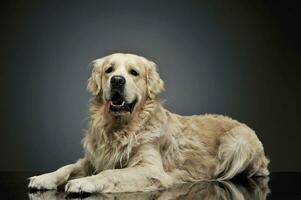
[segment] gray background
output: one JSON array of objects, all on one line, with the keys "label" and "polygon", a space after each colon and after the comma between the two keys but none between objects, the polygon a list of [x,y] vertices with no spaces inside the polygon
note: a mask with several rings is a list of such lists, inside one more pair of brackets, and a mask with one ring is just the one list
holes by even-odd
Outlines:
[{"label": "gray background", "polygon": [[243,0],[231,1],[135,1],[31,1],[12,1],[8,4],[2,5],[1,18],[1,103],[0,170],[52,170],[74,161],[83,155],[80,142],[86,125],[87,108],[90,95],[86,90],[86,82],[91,70],[88,65],[91,60],[116,52],[129,52],[144,56],[158,63],[160,73],[166,84],[166,92],[161,96],[168,101],[164,104],[171,111],[186,115],[204,113],[218,113],[228,115],[248,124],[257,132],[265,147],[267,155],[271,160],[270,170],[275,171],[301,171],[300,149],[300,80],[300,33],[297,29],[300,23],[296,4],[290,3],[273,3],[273,1],[247,1]]}]

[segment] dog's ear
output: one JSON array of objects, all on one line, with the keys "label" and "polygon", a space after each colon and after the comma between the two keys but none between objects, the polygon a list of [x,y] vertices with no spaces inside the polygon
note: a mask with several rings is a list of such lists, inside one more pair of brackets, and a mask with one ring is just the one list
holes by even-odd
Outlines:
[{"label": "dog's ear", "polygon": [[94,96],[96,96],[102,92],[102,84],[101,86],[102,80],[102,72],[104,61],[106,59],[102,58],[101,59],[97,59],[91,62],[91,66],[93,67],[92,73],[90,77],[87,82],[87,90],[91,92]]},{"label": "dog's ear", "polygon": [[164,91],[164,83],[162,79],[160,77],[157,71],[157,67],[155,63],[151,61],[148,61],[146,80],[147,82],[147,94],[150,99],[156,99],[157,96],[163,91]]}]

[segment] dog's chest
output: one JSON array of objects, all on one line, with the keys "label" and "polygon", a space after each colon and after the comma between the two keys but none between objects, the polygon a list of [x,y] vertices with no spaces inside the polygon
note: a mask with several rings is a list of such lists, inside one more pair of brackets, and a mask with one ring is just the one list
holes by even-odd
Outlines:
[{"label": "dog's chest", "polygon": [[100,141],[97,142],[95,141],[90,143],[86,146],[86,153],[88,153],[90,158],[90,161],[93,166],[95,170],[95,172],[99,172],[103,170],[110,169],[123,168],[127,166],[131,155],[133,151],[134,147],[129,144],[122,144],[119,142],[107,143]]}]

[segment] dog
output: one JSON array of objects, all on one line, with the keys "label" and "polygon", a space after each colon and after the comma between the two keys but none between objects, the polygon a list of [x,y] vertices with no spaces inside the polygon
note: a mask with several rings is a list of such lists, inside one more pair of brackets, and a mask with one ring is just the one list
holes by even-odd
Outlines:
[{"label": "dog", "polygon": [[29,178],[29,188],[52,190],[64,185],[66,193],[105,193],[151,191],[167,188],[180,183],[210,180],[230,180],[238,174],[243,174],[248,177],[269,175],[268,167],[269,161],[265,155],[263,146],[253,130],[246,125],[228,117],[221,115],[207,114],[203,115],[183,116],[171,112],[162,107],[159,95],[164,89],[164,84],[158,73],[155,63],[141,56],[131,54],[117,53],[93,61],[93,70],[86,87],[92,94],[89,110],[89,121],[87,131],[83,140],[83,145],[85,152],[84,157],[73,164],[62,167],[53,172]]}]

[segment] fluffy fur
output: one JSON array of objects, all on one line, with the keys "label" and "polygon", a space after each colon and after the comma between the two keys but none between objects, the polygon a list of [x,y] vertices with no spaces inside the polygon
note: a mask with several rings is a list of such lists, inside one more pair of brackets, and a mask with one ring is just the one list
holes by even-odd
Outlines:
[{"label": "fluffy fur", "polygon": [[[94,193],[148,191],[169,187],[175,184],[179,183],[203,180],[228,180],[240,173],[245,173],[248,177],[255,176],[265,176],[269,174],[267,168],[269,160],[265,157],[263,146],[253,130],[244,124],[225,116],[204,114],[206,115],[182,116],[170,112],[163,107],[157,97],[164,89],[164,85],[156,69],[156,65],[145,58],[130,54],[113,54],[94,61],[92,74],[88,81],[88,89],[93,95],[90,105],[89,122],[88,129],[83,141],[85,156],[74,164],[68,165],[50,173],[30,178],[29,187],[40,189],[55,189],[60,185],[66,184],[65,188],[66,192],[85,192]],[[136,98],[137,102],[132,113],[126,113],[116,115],[109,112],[109,104],[107,99],[110,91],[110,80],[113,75],[122,75],[126,78],[125,93],[125,99],[130,102]],[[139,72],[139,76],[134,76],[129,73],[133,68]],[[109,66],[114,66],[114,70],[111,74],[106,71]]]}]

